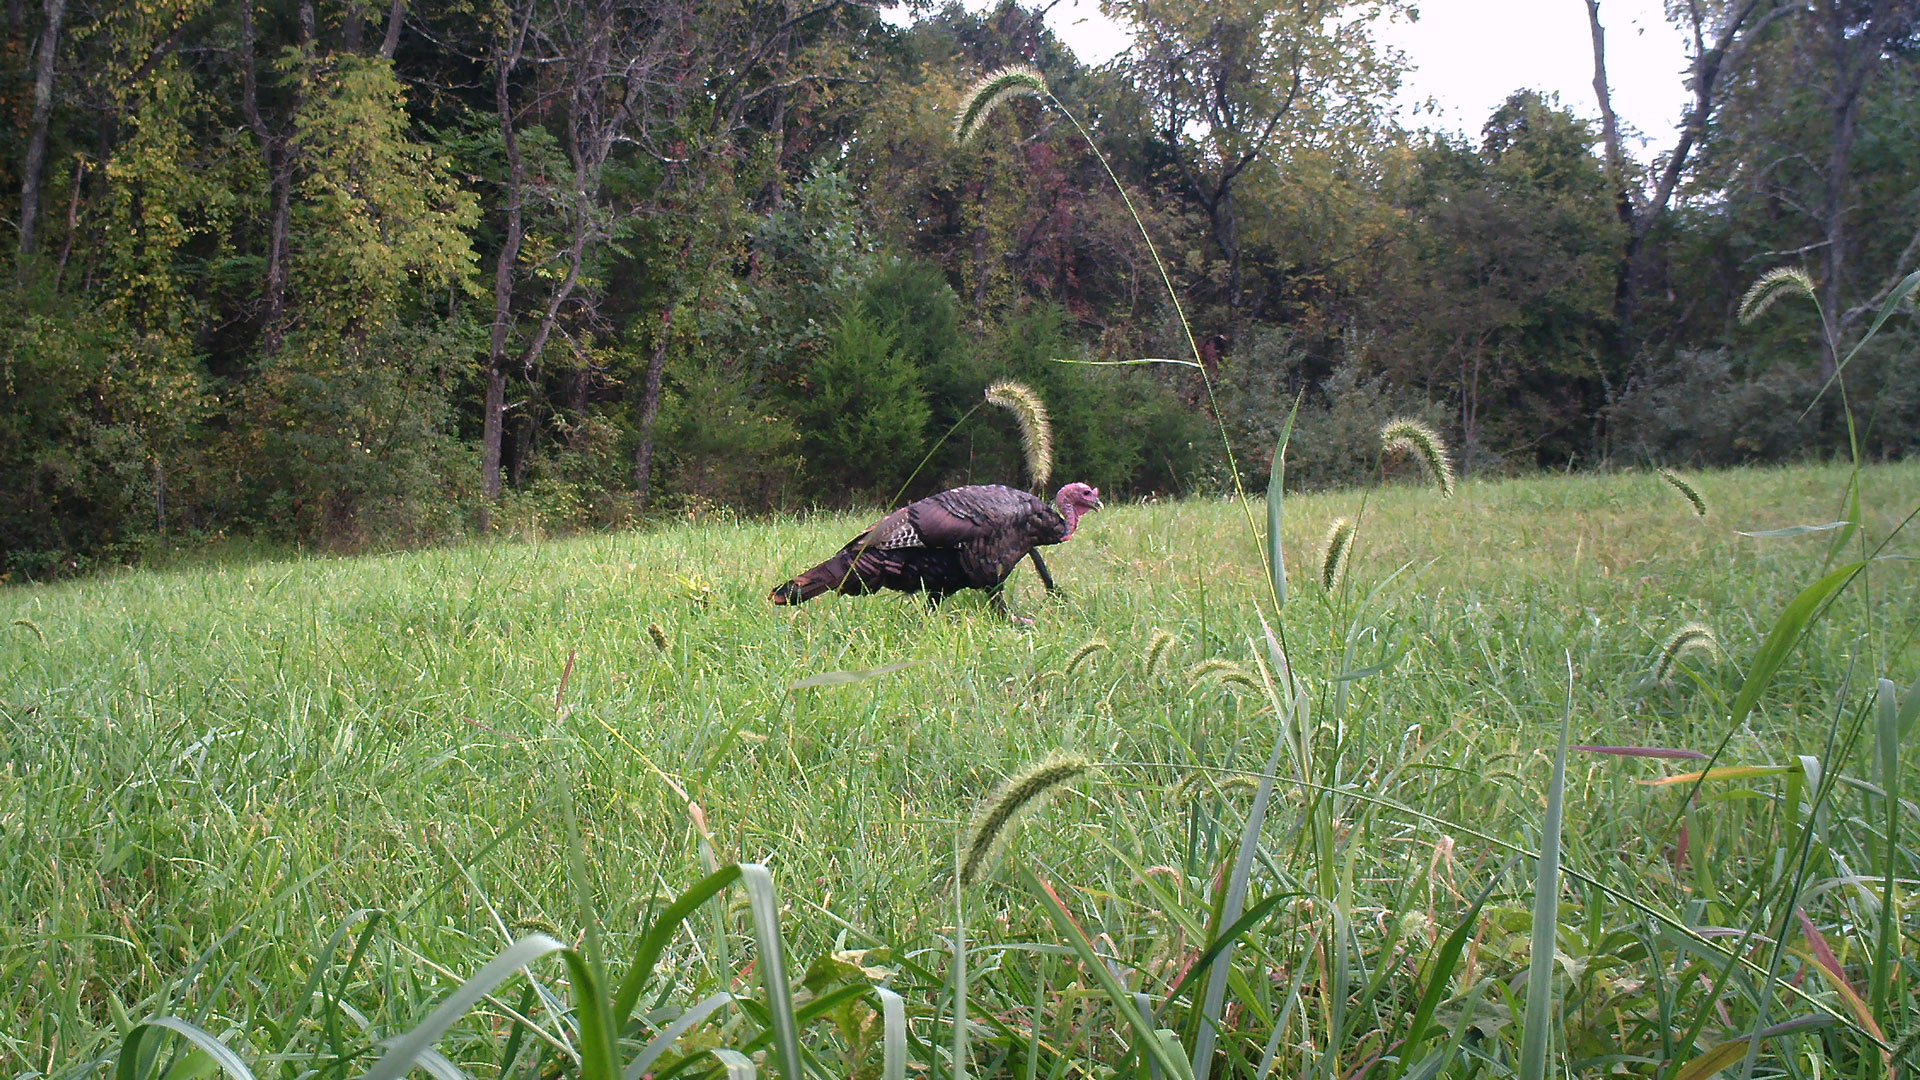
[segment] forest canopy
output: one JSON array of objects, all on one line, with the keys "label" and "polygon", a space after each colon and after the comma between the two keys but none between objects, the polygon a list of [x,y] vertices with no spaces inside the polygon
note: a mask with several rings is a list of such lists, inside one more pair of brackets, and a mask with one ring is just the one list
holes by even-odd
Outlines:
[{"label": "forest canopy", "polygon": [[[1599,75],[1593,100],[1567,103],[1519,86],[1474,138],[1406,129],[1388,107],[1406,60],[1377,40],[1382,21],[1410,14],[1400,0],[1106,0],[1134,44],[1109,65],[1085,65],[1017,2],[888,18],[867,3],[779,0],[12,0],[0,31],[0,207],[15,244],[0,320],[0,575],[36,579],[231,535],[332,548],[421,543],[480,532],[594,529],[668,514],[751,513],[882,502],[960,482],[1021,482],[1017,436],[1004,413],[977,407],[986,384],[1013,376],[1045,395],[1060,437],[1056,477],[1096,482],[1110,497],[1221,490],[1220,425],[1259,483],[1288,410],[1300,402],[1287,481],[1329,487],[1367,474],[1382,420],[1418,416],[1449,437],[1468,476],[1550,468],[1763,462],[1838,452],[1849,436],[1830,395],[1806,410],[1920,251],[1919,0],[1705,0],[1677,14],[1692,44],[1685,129],[1643,160],[1628,152]],[[1866,456],[1901,457],[1920,441],[1920,357],[1897,319],[1844,369]],[[1008,64],[1033,64],[1090,137],[1032,100],[1009,103],[965,146],[952,139],[954,110],[974,78]],[[1752,280],[1780,265],[1804,268],[1830,321],[1787,303],[1744,325],[1736,310]],[[1060,364],[1182,355],[1187,344],[1133,212],[1164,255],[1217,396],[1189,368]],[[1600,57],[1608,5],[1587,0]]]}]

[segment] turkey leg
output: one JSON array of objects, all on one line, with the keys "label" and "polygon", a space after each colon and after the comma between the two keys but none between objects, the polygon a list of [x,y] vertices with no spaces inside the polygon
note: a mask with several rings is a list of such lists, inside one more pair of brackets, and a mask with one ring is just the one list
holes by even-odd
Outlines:
[{"label": "turkey leg", "polygon": [[1042,558],[1039,550],[1036,548],[1029,553],[1047,592],[1052,593],[1058,591],[1045,563]]},{"label": "turkey leg", "polygon": [[1007,606],[1004,593],[1004,583],[992,586],[987,590],[991,605],[995,611],[1017,626],[1028,627],[1034,625],[1033,619],[1013,613]]}]

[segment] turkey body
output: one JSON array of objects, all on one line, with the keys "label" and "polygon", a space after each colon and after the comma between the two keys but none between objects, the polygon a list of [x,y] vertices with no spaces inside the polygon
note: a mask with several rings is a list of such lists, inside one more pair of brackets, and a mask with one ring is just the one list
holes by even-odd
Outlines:
[{"label": "turkey body", "polygon": [[1001,586],[1018,563],[1041,546],[1061,543],[1073,534],[1075,522],[1030,493],[998,485],[971,485],[943,491],[895,511],[848,542],[834,557],[775,587],[769,598],[776,604],[797,604],[831,590],[854,596],[884,589],[913,593],[924,592],[935,602],[966,587],[987,590],[998,603]]}]

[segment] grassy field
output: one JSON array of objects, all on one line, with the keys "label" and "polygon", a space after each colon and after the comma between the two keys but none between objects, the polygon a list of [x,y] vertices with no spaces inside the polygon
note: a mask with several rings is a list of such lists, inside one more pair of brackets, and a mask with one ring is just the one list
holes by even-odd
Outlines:
[{"label": "grassy field", "polygon": [[[709,522],[581,540],[143,573],[0,591],[0,1073],[83,1075],[111,1064],[136,1020],[169,1013],[219,1036],[258,1075],[353,1075],[514,938],[539,931],[623,963],[654,912],[717,866],[740,859],[770,866],[795,975],[834,950],[881,949],[815,972],[801,1002],[878,979],[904,996],[914,1073],[1035,1078],[1132,1073],[1146,1051],[1020,870],[1049,881],[1116,978],[1191,1050],[1205,1009],[1171,989],[1216,930],[1223,883],[1279,726],[1260,679],[1263,567],[1240,507],[1187,501],[1104,509],[1049,560],[1064,594],[1047,599],[1023,568],[1011,601],[1038,625],[1015,630],[970,595],[931,613],[912,597],[825,598],[790,611],[766,603],[769,586],[827,554],[863,521]],[[1707,781],[1690,813],[1682,789],[1641,784],[1700,762],[1573,753],[1567,771],[1553,1055],[1572,1074],[1662,1075],[1771,1025],[1754,1061],[1722,1064],[1759,1075],[1876,1077],[1919,1029],[1920,927],[1908,880],[1883,912],[1884,873],[1920,878],[1915,814],[1889,839],[1875,680],[1920,674],[1920,588],[1912,562],[1877,561],[1814,624],[1743,724],[1729,727],[1729,705],[1787,603],[1824,574],[1831,531],[1765,540],[1736,534],[1839,518],[1844,468],[1800,468],[1694,476],[1713,512],[1703,519],[1651,473],[1466,484],[1451,502],[1417,487],[1289,498],[1285,531],[1293,587],[1280,628],[1311,712],[1288,744],[1247,901],[1274,899],[1235,956],[1219,1027],[1219,1074],[1319,1076],[1509,1075],[1519,1050],[1534,870],[1546,793],[1562,714],[1574,742],[1724,751],[1719,763],[1800,769]],[[471,1076],[589,1074],[564,966],[548,960],[456,1024],[439,1048]],[[627,1055],[678,1009],[719,990],[759,997],[753,911],[724,894],[672,938]],[[954,894],[955,848],[975,807],[1005,777],[1057,750],[1095,763],[1031,816],[987,881]],[[871,995],[845,997],[800,1035],[820,1075],[880,1075]],[[691,1076],[724,1068],[712,1047],[751,1047],[768,1015],[738,1006],[717,1010],[664,1058]],[[1878,545],[1920,504],[1920,465],[1867,469],[1864,538]],[[1344,588],[1329,596],[1314,565],[1329,520],[1355,513],[1360,534]],[[1665,683],[1648,683],[1665,639],[1690,621],[1711,627],[1722,651],[1686,654]],[[1439,981],[1433,1033],[1419,1054],[1402,1052],[1416,1000]],[[169,1049],[139,1067],[186,1077],[215,1062]],[[1443,940],[1487,886],[1493,893],[1450,965]],[[815,675],[900,666],[866,678],[795,687]],[[1911,737],[1893,772],[1920,793]],[[955,995],[954,942],[964,919],[968,969]],[[1920,554],[1920,534],[1907,530],[1884,553]]]}]

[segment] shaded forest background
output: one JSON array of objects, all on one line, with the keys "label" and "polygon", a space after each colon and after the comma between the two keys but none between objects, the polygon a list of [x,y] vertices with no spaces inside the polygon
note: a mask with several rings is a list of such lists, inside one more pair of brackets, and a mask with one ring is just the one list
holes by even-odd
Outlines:
[{"label": "shaded forest background", "polygon": [[[1745,327],[1733,315],[1750,281],[1775,265],[1804,266],[1820,288],[1841,354],[1920,253],[1920,69],[1914,0],[1704,0],[1675,9],[1694,43],[1687,129],[1643,165],[1604,100],[1565,103],[1518,88],[1474,139],[1404,129],[1388,109],[1404,61],[1374,39],[1396,0],[1108,0],[1137,40],[1114,64],[1088,68],[1017,3],[976,14],[952,7],[889,23],[865,4],[776,0],[9,0],[0,34],[0,211],[18,240],[0,311],[0,573],[42,578],[232,536],[337,548],[422,543],[484,531],[566,531],[683,515],[839,507],[969,481],[1018,481],[1017,439],[1005,418],[977,408],[984,385],[1009,374],[1034,383],[1053,406],[1062,449],[1055,476],[1098,483],[1111,497],[1221,488],[1214,409],[1258,482],[1287,409],[1303,400],[1288,481],[1340,485],[1372,469],[1376,427],[1392,414],[1417,414],[1449,433],[1469,474],[1622,464],[1731,464],[1835,453],[1847,436],[1831,397],[1802,417],[1837,361],[1811,312],[1780,309]],[[1165,255],[1221,394],[1210,405],[1190,369],[1058,364],[1188,354],[1128,208],[1074,130],[1030,101],[1013,104],[964,149],[951,142],[952,114],[973,78],[1012,62],[1035,64],[1100,145]],[[1870,457],[1903,456],[1920,440],[1920,359],[1901,319],[1845,369]],[[1589,0],[1599,54],[1606,8]]]}]

